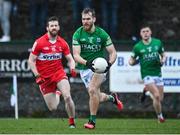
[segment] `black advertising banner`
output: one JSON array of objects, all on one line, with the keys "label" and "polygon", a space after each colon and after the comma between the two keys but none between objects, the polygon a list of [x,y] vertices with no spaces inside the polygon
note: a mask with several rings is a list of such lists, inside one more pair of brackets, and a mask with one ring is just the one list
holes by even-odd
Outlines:
[{"label": "black advertising banner", "polygon": [[33,79],[33,75],[31,71],[29,66],[28,65],[28,59],[29,53],[28,51],[26,52],[1,52],[0,55],[0,79],[1,81],[5,80],[4,81],[8,79],[8,80],[13,78],[11,77],[15,74],[18,78],[18,79],[23,80],[30,80],[28,79],[32,80]]},{"label": "black advertising banner", "polygon": [[[0,82],[12,81],[13,76],[14,74],[17,76],[18,82],[35,81],[34,75],[33,74],[29,66],[28,65],[28,59],[31,49],[33,43],[29,41],[27,42],[11,42],[7,44],[4,44],[4,45],[0,43]],[[70,82],[75,83],[82,83],[82,81],[80,78],[79,72],[78,71],[78,76],[75,78],[71,77],[69,70],[69,69],[67,66],[67,62],[65,58],[63,56],[62,64],[63,62],[64,67]]]},{"label": "black advertising banner", "polygon": [[[25,53],[25,51],[17,52],[0,52],[0,80],[1,82],[6,81],[12,81],[12,78],[15,73],[16,77],[17,75],[18,81],[24,82],[25,81],[32,81],[36,80],[34,78],[33,72],[32,74],[30,67],[28,65],[28,59],[30,51],[29,53],[28,49]],[[66,63],[65,58],[63,58],[63,64],[68,77],[69,77],[69,81],[73,83],[82,83],[82,79],[81,81],[79,74],[78,75],[76,78],[71,77],[71,75],[69,73],[69,68],[67,66],[67,61]]]}]

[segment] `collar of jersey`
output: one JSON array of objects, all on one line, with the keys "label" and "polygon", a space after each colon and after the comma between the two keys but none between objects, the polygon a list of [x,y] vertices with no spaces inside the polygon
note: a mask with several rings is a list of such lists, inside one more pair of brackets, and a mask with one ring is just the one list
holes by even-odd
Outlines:
[{"label": "collar of jersey", "polygon": [[[45,37],[49,42],[49,38],[47,33],[46,33]],[[59,41],[60,41],[60,36],[58,35],[56,40]]]}]

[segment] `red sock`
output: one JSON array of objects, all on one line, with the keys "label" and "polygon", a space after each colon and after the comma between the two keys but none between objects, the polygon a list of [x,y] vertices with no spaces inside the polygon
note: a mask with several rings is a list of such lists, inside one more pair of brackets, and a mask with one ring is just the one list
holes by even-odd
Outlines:
[{"label": "red sock", "polygon": [[74,125],[75,124],[74,120],[75,119],[71,117],[70,119],[69,117],[69,125]]}]

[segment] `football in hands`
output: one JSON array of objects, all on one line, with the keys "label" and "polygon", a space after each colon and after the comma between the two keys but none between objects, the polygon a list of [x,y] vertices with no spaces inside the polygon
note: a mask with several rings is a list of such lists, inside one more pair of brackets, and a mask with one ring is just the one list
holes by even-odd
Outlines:
[{"label": "football in hands", "polygon": [[104,73],[108,65],[107,61],[105,61],[107,60],[101,57],[97,57],[99,58],[94,59],[92,63],[93,63],[93,68],[96,70],[93,72],[98,73]]}]

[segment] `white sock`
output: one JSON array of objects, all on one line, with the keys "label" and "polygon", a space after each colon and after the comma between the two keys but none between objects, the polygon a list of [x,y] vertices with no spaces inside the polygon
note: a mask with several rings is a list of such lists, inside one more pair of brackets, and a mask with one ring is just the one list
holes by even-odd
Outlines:
[{"label": "white sock", "polygon": [[158,118],[163,118],[163,117],[162,113],[160,113],[156,116],[158,116]]}]

